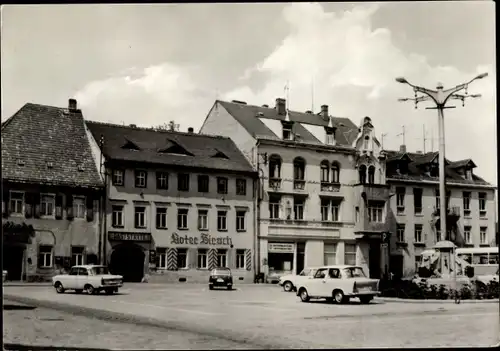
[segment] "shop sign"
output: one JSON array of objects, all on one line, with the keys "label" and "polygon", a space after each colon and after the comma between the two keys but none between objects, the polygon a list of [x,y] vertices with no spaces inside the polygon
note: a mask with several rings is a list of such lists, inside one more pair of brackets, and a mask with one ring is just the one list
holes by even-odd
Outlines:
[{"label": "shop sign", "polygon": [[171,237],[171,244],[181,245],[185,244],[196,245],[225,245],[232,246],[232,240],[229,236],[223,237],[214,237],[209,234],[201,234],[200,238],[186,235],[182,236],[178,235],[177,233],[173,233]]},{"label": "shop sign", "polygon": [[108,235],[109,240],[120,241],[132,241],[143,242],[147,242],[151,241],[151,237],[150,233],[129,233],[110,232]]},{"label": "shop sign", "polygon": [[268,252],[281,253],[294,253],[295,249],[294,244],[292,243],[269,243],[268,246]]}]

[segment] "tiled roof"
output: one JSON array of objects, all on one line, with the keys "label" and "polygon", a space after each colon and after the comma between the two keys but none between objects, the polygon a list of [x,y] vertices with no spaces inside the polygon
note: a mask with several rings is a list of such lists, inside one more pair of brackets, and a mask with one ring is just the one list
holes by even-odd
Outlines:
[{"label": "tiled roof", "polygon": [[476,166],[474,162],[470,159],[463,159],[465,160],[454,161],[456,162],[451,162],[449,166],[452,168],[458,168],[463,167],[469,165],[473,167],[471,168],[475,168]]},{"label": "tiled roof", "polygon": [[[439,152],[429,152],[424,154],[416,153],[403,153],[398,151],[384,150],[387,156],[387,176],[389,179],[398,180],[433,181],[438,181],[439,177],[433,177],[426,173],[422,166],[430,162],[435,158],[439,156]],[[464,161],[468,161],[472,162],[472,160],[467,160],[452,162],[445,158],[446,168],[445,166],[446,180],[454,183],[471,184],[490,185],[490,184],[477,175],[473,174],[473,180],[468,180],[466,179],[455,170],[457,168],[456,164]],[[410,159],[408,166],[408,172],[405,174],[400,174],[396,172],[396,167],[391,167],[391,163],[400,159],[404,154],[408,155]]]},{"label": "tiled roof", "polygon": [[[103,187],[91,150],[85,128],[83,115],[80,110],[73,111],[63,108],[27,103],[14,115],[2,124],[1,130],[2,140],[2,178],[6,180],[57,185],[89,187]],[[51,162],[52,168],[47,167]]]},{"label": "tiled roof", "polygon": [[[276,136],[259,118],[279,120],[285,120],[285,115],[279,115],[275,108],[244,104],[235,102],[215,101],[222,106],[254,137],[263,137],[276,138]],[[293,111],[289,111],[289,115],[290,121],[296,122],[297,127],[297,131],[301,136],[302,141],[313,143],[323,143],[305,129],[302,125],[307,124],[318,126],[328,126],[328,121],[321,116],[316,114]],[[349,118],[331,117],[332,121],[333,127],[337,128],[335,135],[335,139],[338,145],[349,146],[355,141],[358,134],[358,127]]]},{"label": "tiled roof", "polygon": [[[255,173],[247,158],[242,154],[231,139],[225,137],[204,135],[193,133],[186,133],[166,131],[156,131],[152,129],[126,126],[90,121],[86,121],[87,126],[97,141],[103,136],[104,140],[103,152],[105,156],[113,160],[143,162],[164,165],[174,166],[197,167],[215,170],[244,172]],[[127,143],[136,145],[139,150],[133,150],[122,147]],[[214,157],[217,153],[221,153],[228,158]]]}]

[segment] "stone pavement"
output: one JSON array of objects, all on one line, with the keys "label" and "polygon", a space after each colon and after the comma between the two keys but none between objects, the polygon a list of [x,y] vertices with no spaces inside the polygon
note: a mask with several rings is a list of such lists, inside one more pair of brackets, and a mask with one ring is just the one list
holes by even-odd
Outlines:
[{"label": "stone pavement", "polygon": [[28,299],[48,307],[58,302],[60,308],[70,308],[75,313],[89,313],[102,318],[103,314],[125,316],[135,323],[147,323],[174,329],[221,337],[262,347],[277,348],[395,347],[480,346],[496,345],[499,340],[499,304],[481,304],[417,303],[405,304],[388,302],[377,299],[369,305],[361,305],[354,301],[348,305],[337,305],[319,301],[304,303],[293,293],[285,293],[279,287],[271,285],[240,285],[233,291],[210,291],[206,285],[188,284],[170,285],[128,284],[116,295],[108,296],[104,295],[92,296],[69,293],[57,294],[51,287],[34,287],[27,289],[22,287],[8,286],[4,288],[4,299]]}]

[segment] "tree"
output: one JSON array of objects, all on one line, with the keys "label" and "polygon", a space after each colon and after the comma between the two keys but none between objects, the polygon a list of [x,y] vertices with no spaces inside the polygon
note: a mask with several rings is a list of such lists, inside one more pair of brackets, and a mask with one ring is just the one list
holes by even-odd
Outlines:
[{"label": "tree", "polygon": [[179,124],[176,124],[174,120],[172,120],[167,123],[164,123],[160,125],[154,127],[152,128],[156,131],[179,131]]}]

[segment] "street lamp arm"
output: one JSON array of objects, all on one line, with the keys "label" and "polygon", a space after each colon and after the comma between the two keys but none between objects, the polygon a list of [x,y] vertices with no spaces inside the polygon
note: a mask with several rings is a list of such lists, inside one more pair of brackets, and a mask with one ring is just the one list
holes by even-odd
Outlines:
[{"label": "street lamp arm", "polygon": [[451,95],[457,92],[467,88],[467,87],[470,82],[467,83],[458,85],[456,87],[448,89],[443,91],[443,95],[447,96],[447,98]]},{"label": "street lamp arm", "polygon": [[437,91],[436,91],[422,87],[417,86],[413,86],[415,92],[419,92],[425,94],[429,96],[435,100],[436,100],[437,95]]}]

